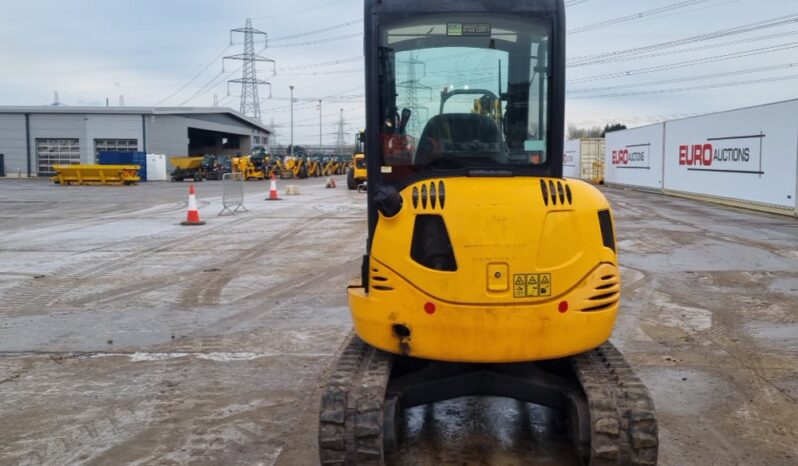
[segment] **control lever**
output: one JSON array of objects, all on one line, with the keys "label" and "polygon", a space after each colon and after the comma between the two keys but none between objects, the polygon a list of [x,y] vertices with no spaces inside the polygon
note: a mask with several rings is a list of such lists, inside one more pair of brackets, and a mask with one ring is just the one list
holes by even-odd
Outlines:
[{"label": "control lever", "polygon": [[399,133],[404,135],[406,127],[410,118],[411,118],[412,113],[410,109],[406,108],[402,110],[400,123],[399,124]]}]

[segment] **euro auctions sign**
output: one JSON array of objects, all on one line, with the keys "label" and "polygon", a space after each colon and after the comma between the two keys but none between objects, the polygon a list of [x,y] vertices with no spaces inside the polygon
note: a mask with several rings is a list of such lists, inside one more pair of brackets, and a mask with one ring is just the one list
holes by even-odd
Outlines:
[{"label": "euro auctions sign", "polygon": [[575,155],[575,151],[566,151],[564,154],[564,158],[563,160],[564,166],[571,167],[575,167],[576,165]]},{"label": "euro auctions sign", "polygon": [[612,164],[618,168],[637,169],[650,169],[650,154],[651,144],[640,144],[638,145],[632,145],[612,151],[612,156],[611,160]]},{"label": "euro auctions sign", "polygon": [[724,172],[763,175],[762,164],[762,146],[765,134],[761,133],[757,135],[750,135],[710,138],[704,142],[696,144],[679,144],[679,166],[686,166],[689,171]]}]

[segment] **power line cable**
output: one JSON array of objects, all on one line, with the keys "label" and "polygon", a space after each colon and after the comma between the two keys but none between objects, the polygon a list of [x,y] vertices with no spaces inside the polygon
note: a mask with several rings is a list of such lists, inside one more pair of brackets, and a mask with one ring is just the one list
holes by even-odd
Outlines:
[{"label": "power line cable", "polygon": [[[193,94],[179,105],[181,106],[193,100],[206,94],[211,90],[215,88],[224,81],[227,77],[238,73],[243,68],[243,64],[234,70],[229,72],[223,70],[214,76],[209,81]],[[266,47],[264,47],[257,52],[259,53],[266,49]]]},{"label": "power line cable", "polygon": [[327,76],[331,74],[338,74],[361,73],[365,71],[364,68],[355,68],[353,69],[331,70],[312,72],[296,72],[280,73],[280,77],[293,76],[317,76],[322,75]]},{"label": "power line cable", "polygon": [[605,94],[586,96],[580,96],[572,97],[572,99],[587,99],[608,98],[625,97],[662,94],[701,90],[724,88],[783,81],[798,79],[798,75],[784,76],[743,81],[696,86],[668,89],[610,94]]},{"label": "power line cable", "polygon": [[591,125],[598,125],[621,122],[632,124],[637,123],[654,123],[671,120],[687,118],[712,112],[694,112],[692,113],[682,113],[666,115],[631,116],[622,116],[602,119],[572,120],[567,120],[567,125],[569,126],[583,127]]},{"label": "power line cable", "polygon": [[704,10],[709,9],[717,8],[726,5],[739,2],[741,0],[725,0],[720,3],[701,6],[694,8],[685,9],[676,11],[670,13],[666,13],[652,17],[641,18],[639,21],[641,22],[645,21],[658,20],[669,17],[688,14],[693,13]]},{"label": "power line cable", "polygon": [[181,92],[194,82],[198,78],[232,46],[232,44],[229,44],[224,47],[217,53],[215,53],[209,61],[205,65],[201,65],[200,69],[185,83],[176,90],[163,99],[154,105],[159,106],[165,102],[169,100]]},{"label": "power line cable", "polygon": [[242,67],[238,67],[238,68],[234,70],[229,72],[221,71],[204,86],[202,87],[188,98],[179,104],[179,106],[183,106],[189,102],[206,94],[211,90],[215,88],[222,83],[225,82],[229,75],[232,75],[239,72]]},{"label": "power line cable", "polygon": [[270,15],[255,17],[252,19],[270,19],[282,17],[299,14],[312,11],[336,4],[342,3],[347,0],[336,0],[313,6],[275,14],[274,15]]},{"label": "power line cable", "polygon": [[650,45],[622,50],[613,51],[575,57],[568,60],[568,66],[581,66],[594,63],[608,58],[612,58],[649,52],[658,50],[674,48],[693,43],[716,39],[728,36],[746,33],[791,24],[798,22],[798,13],[792,13],[792,14],[769,19],[702,34]]},{"label": "power line cable", "polygon": [[314,63],[278,68],[277,70],[278,74],[284,71],[291,71],[309,69],[319,68],[358,61],[365,59],[363,56],[357,56],[343,59],[332,60],[332,61]]},{"label": "power line cable", "polygon": [[[629,56],[614,57],[591,63],[589,65],[614,63],[673,55],[720,48],[726,47],[734,45],[745,44],[790,36],[798,35],[798,31],[791,31],[780,33],[748,38],[732,41],[689,48],[644,54],[637,54]],[[586,65],[568,65],[568,68],[583,66]]]},{"label": "power line cable", "polygon": [[619,24],[623,24],[649,17],[658,16],[676,10],[708,2],[713,0],[686,0],[661,7],[632,14],[574,28],[567,31],[570,34],[577,34],[592,31],[609,27]]},{"label": "power line cable", "polygon": [[317,34],[328,32],[346,27],[352,25],[361,23],[364,21],[361,19],[358,19],[318,29],[295,34],[291,35],[268,39],[270,43],[275,42],[305,37]]},{"label": "power line cable", "polygon": [[350,34],[332,37],[303,42],[284,44],[272,45],[271,48],[303,47],[304,46],[314,45],[352,38],[361,37],[365,34],[363,32]]},{"label": "power line cable", "polygon": [[711,79],[763,72],[784,70],[798,67],[798,62],[791,63],[732,71],[719,73],[670,79],[625,85],[577,89],[566,91],[570,95],[623,90],[651,86],[708,79]]},{"label": "power line cable", "polygon": [[611,79],[669,70],[691,66],[712,63],[768,53],[798,48],[798,42],[787,43],[719,55],[697,59],[656,66],[606,74],[590,76],[569,81],[568,84],[574,84],[606,79]]}]

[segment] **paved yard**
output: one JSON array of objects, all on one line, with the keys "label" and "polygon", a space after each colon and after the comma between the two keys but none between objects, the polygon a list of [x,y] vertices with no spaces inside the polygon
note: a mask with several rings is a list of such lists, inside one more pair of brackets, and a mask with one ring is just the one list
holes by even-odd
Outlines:
[{"label": "paved yard", "polygon": [[[325,190],[321,179],[298,181],[302,194],[277,203],[265,203],[267,183],[248,182],[246,204],[251,212],[219,218],[221,185],[216,181],[197,184],[204,227],[179,227],[186,211],[186,184],[153,183],[132,187],[59,187],[41,180],[0,180],[0,464],[219,464],[314,465],[318,387],[350,327],[345,285],[358,271],[365,244],[365,196],[343,189]],[[613,338],[653,392],[661,421],[661,465],[796,465],[798,457],[798,221],[639,192],[605,188],[615,208],[624,282],[622,313]],[[551,425],[548,411],[507,400],[470,398],[408,411],[405,449],[390,461],[396,464],[529,464],[532,456],[549,465],[574,464],[566,440]]]}]

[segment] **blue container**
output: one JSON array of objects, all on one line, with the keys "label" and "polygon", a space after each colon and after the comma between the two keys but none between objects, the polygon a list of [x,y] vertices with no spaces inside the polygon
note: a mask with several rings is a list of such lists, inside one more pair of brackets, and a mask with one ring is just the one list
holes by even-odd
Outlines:
[{"label": "blue container", "polygon": [[147,181],[147,167],[146,152],[127,152],[105,151],[99,151],[98,162],[101,165],[139,165],[140,169],[138,174],[142,181]]}]

